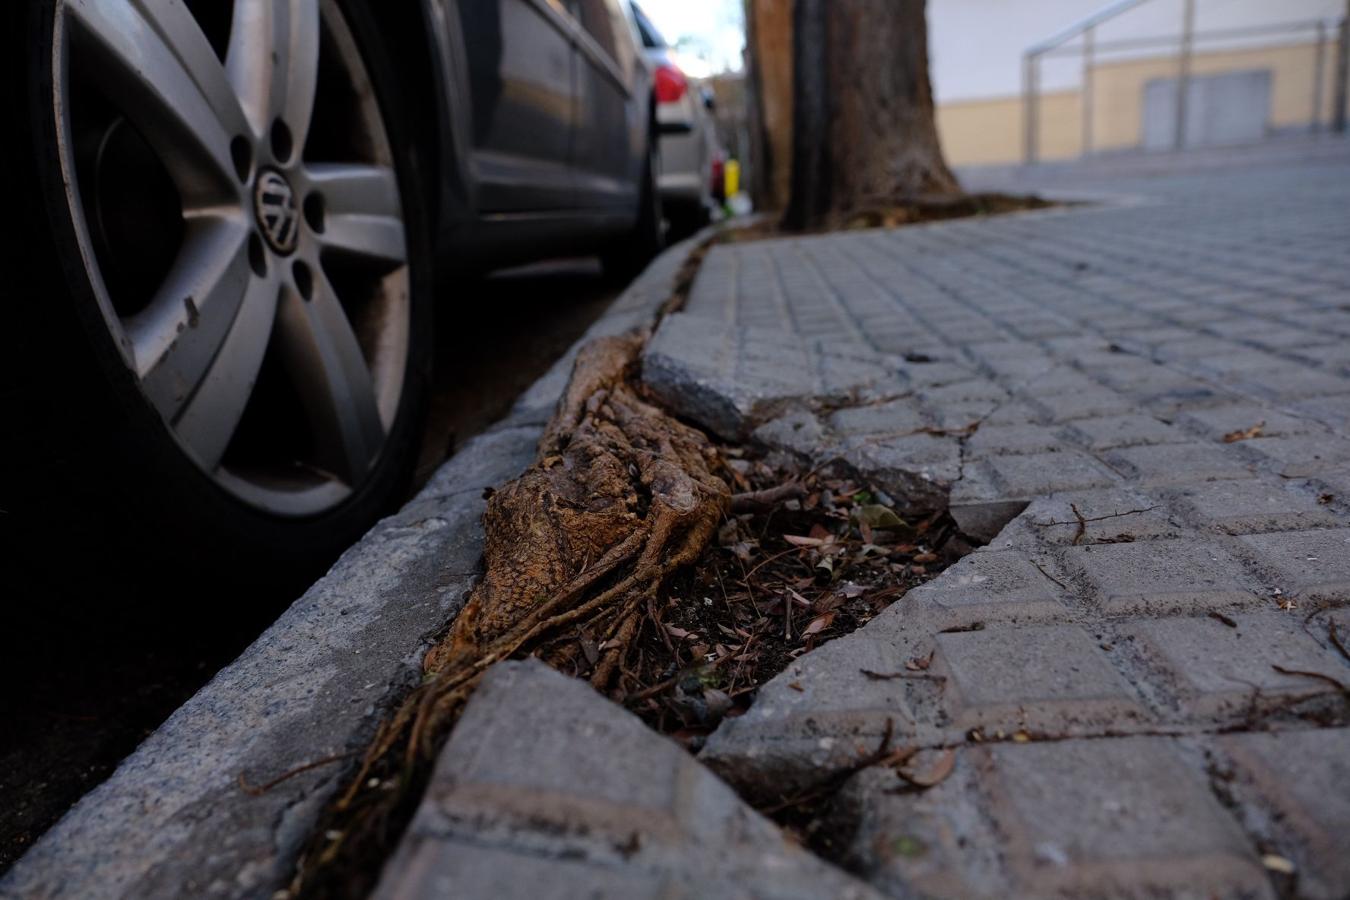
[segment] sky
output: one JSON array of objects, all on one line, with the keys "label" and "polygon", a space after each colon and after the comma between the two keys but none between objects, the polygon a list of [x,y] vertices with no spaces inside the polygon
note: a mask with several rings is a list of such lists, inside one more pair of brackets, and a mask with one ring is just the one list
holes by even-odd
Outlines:
[{"label": "sky", "polygon": [[668,42],[677,48],[682,69],[693,77],[702,77],[721,72],[741,69],[744,32],[741,0],[640,0],[640,5]]}]

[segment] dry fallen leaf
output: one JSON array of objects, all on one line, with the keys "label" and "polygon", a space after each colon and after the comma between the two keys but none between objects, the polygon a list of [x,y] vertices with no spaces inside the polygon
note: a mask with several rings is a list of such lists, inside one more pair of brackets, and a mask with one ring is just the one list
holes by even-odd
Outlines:
[{"label": "dry fallen leaf", "polygon": [[935,651],[931,651],[928,655],[922,658],[918,657],[912,658],[905,663],[905,668],[911,671],[926,671],[931,665]]},{"label": "dry fallen leaf", "polygon": [[829,627],[833,623],[835,616],[835,612],[828,612],[815,618],[811,622],[802,633],[803,637],[809,635],[817,634]]},{"label": "dry fallen leaf", "polygon": [[948,777],[954,769],[956,761],[956,748],[947,748],[939,758],[922,772],[902,772],[903,777],[912,784],[921,787],[931,787],[937,785]]},{"label": "dry fallen leaf", "polygon": [[1221,440],[1225,443],[1231,443],[1254,438],[1262,435],[1264,428],[1264,420],[1246,429],[1241,429],[1226,433]]},{"label": "dry fallen leaf", "polygon": [[804,547],[819,547],[832,541],[820,538],[785,534],[781,536],[785,541],[795,546]]}]

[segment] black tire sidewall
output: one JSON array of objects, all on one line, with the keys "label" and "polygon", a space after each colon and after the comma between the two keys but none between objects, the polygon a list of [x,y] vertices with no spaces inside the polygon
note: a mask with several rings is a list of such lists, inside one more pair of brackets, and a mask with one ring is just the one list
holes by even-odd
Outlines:
[{"label": "black tire sidewall", "polygon": [[[0,347],[11,360],[3,375],[20,386],[11,392],[18,440],[32,443],[13,455],[30,464],[5,473],[0,506],[13,499],[4,527],[21,538],[39,542],[48,518],[78,516],[83,527],[73,536],[84,551],[174,573],[206,570],[243,583],[292,578],[299,584],[316,573],[404,495],[420,440],[430,374],[432,277],[429,219],[406,131],[394,71],[365,6],[356,0],[341,0],[340,6],[365,62],[394,152],[409,247],[410,342],[404,386],[394,424],[372,475],[338,506],[316,517],[285,518],[264,513],[229,494],[187,456],[161,418],[145,399],[107,329],[81,258],[56,156],[57,123],[52,106],[53,1],[39,0],[26,5],[24,28],[9,34],[27,39],[12,50],[22,61],[22,84],[12,84],[11,101],[27,111],[28,133],[9,143],[5,168],[31,219],[47,227],[34,227],[32,247],[12,248],[15,263],[25,268],[24,287],[12,288],[5,302],[22,325]],[[40,458],[40,491],[18,483],[34,460]],[[60,414],[38,415],[38,424],[23,428],[24,412],[45,408]]]}]

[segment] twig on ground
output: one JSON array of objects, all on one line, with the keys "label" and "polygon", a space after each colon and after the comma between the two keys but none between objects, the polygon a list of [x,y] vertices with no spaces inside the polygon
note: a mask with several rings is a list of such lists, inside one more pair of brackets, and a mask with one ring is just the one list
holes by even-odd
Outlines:
[{"label": "twig on ground", "polygon": [[731,498],[731,510],[733,514],[764,511],[786,500],[798,498],[806,493],[804,485],[799,481],[794,480],[766,489],[736,494]]},{"label": "twig on ground", "polygon": [[1305,677],[1322,681],[1335,687],[1345,695],[1350,696],[1350,688],[1343,682],[1329,675],[1313,671],[1290,669],[1277,664],[1272,664],[1272,668],[1282,674]]},{"label": "twig on ground", "polygon": [[904,672],[882,673],[860,667],[859,672],[870,680],[879,681],[884,681],[904,679],[946,681],[945,676],[926,672]]},{"label": "twig on ground", "polygon": [[354,757],[354,751],[323,758],[295,767],[264,783],[256,786],[249,783],[243,772],[239,773],[237,780],[238,785],[245,793],[255,797],[261,796],[288,780],[301,774],[327,765]]},{"label": "twig on ground", "polygon": [[1336,622],[1333,620],[1329,620],[1328,625],[1328,635],[1332,643],[1344,658],[1350,661],[1350,652],[1342,641],[1337,632]]},{"label": "twig on ground", "polygon": [[1040,563],[1033,559],[1031,561],[1033,566],[1043,575],[1066,591],[1070,590],[1068,586],[1058,579],[1051,575],[1046,570]]},{"label": "twig on ground", "polygon": [[1066,525],[1075,525],[1078,529],[1072,542],[1076,546],[1085,534],[1086,524],[1148,512],[1160,508],[1156,505],[1145,508],[1133,509],[1100,516],[1084,517],[1074,504],[1069,505],[1076,518],[1072,520],[1061,521],[1055,520],[1031,523],[1039,527],[1046,527]]}]

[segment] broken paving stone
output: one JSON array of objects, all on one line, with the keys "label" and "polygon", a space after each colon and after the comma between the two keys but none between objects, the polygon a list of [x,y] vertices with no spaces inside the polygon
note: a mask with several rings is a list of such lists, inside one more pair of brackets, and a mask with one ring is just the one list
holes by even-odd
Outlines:
[{"label": "broken paving stone", "polygon": [[740,327],[734,329],[715,319],[677,313],[666,316],[644,350],[642,381],[666,408],[730,441],[744,438],[757,426],[794,401],[830,398],[865,397],[876,384],[891,390],[904,378],[889,365],[884,357],[856,346],[847,353],[834,353],[816,343],[785,336],[781,331]]},{"label": "broken paving stone", "polygon": [[862,480],[888,493],[910,509],[935,510],[946,507],[949,489],[961,474],[960,437],[932,432],[908,401],[892,401],[839,409],[823,420],[812,412],[802,409],[789,411],[754,430],[753,440],[771,450],[785,450],[814,466],[824,466],[834,460],[846,464]]},{"label": "broken paving stone", "polygon": [[392,860],[385,866],[375,897],[380,900],[453,895],[467,900],[552,897],[657,898],[879,898],[872,889],[790,843],[777,827],[744,804],[733,791],[677,746],[580,682],[531,660],[497,664],[488,672],[441,753],[423,802]]}]

